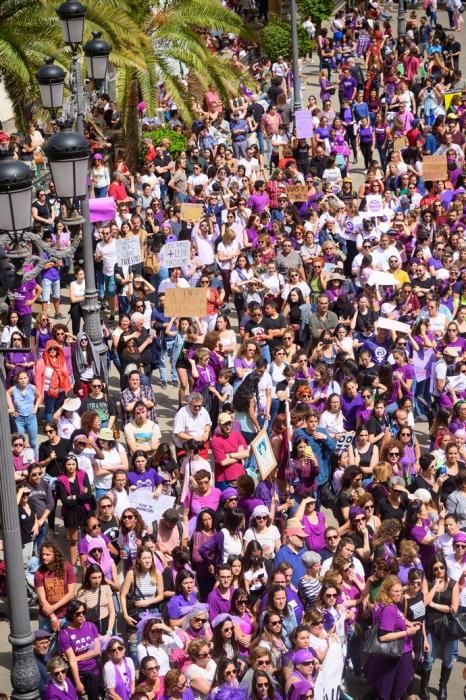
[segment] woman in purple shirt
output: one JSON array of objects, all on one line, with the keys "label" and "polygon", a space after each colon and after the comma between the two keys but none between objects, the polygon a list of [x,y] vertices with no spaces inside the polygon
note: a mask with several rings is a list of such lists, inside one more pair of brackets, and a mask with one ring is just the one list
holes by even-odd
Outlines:
[{"label": "woman in purple shirt", "polygon": [[51,678],[50,682],[45,689],[43,696],[44,700],[78,700],[78,695],[74,686],[67,674],[68,668],[62,657],[56,656],[51,659],[47,665],[47,670]]},{"label": "woman in purple shirt", "polygon": [[[87,607],[81,600],[75,599],[67,605],[66,616],[68,626],[60,631],[58,638],[59,650],[62,655],[66,656],[70,667],[71,675],[79,695],[87,694],[89,700],[100,700],[100,670],[96,660],[101,654],[101,645],[98,629],[92,622],[88,622],[85,618]],[[80,660],[80,656],[85,656],[85,660]]]},{"label": "woman in purple shirt", "polygon": [[377,693],[380,700],[392,700],[401,698],[410,684],[414,674],[414,665],[412,653],[412,637],[418,633],[420,623],[409,623],[398,607],[402,599],[403,593],[401,581],[396,576],[388,575],[383,582],[377,594],[377,601],[372,613],[373,625],[378,625],[379,629],[378,637],[381,642],[390,642],[400,639],[404,640],[402,652],[400,658],[390,658],[373,655],[369,657],[365,670],[367,679],[370,685]]},{"label": "woman in purple shirt", "polygon": [[424,569],[426,569],[435,553],[434,541],[436,537],[444,533],[444,521],[443,516],[438,519],[438,531],[434,534],[430,527],[431,521],[428,516],[428,512],[426,506],[423,502],[414,501],[408,510],[406,521],[406,530],[407,538],[415,541],[419,546],[419,555]]}]

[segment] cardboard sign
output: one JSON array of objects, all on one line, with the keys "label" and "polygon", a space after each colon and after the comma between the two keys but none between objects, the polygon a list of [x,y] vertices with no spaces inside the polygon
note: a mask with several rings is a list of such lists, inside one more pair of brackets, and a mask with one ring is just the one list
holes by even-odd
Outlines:
[{"label": "cardboard sign", "polygon": [[142,488],[135,491],[130,491],[128,497],[131,507],[135,508],[139,513],[146,524],[151,526],[154,521],[159,522],[163,514],[168,508],[173,508],[175,501],[175,497],[165,495],[161,495],[156,500],[153,496],[153,493],[151,489]]},{"label": "cardboard sign", "polygon": [[161,250],[161,265],[168,268],[180,267],[184,265],[188,265],[190,261],[190,251],[191,245],[190,241],[175,241],[177,242],[168,243],[163,246]]},{"label": "cardboard sign", "polygon": [[251,447],[261,475],[262,480],[265,480],[267,476],[271,473],[276,466],[277,462],[268,436],[266,430],[261,430],[254,439],[251,444]]},{"label": "cardboard sign", "polygon": [[181,205],[180,216],[181,220],[186,221],[192,223],[199,221],[202,217],[204,210],[203,204],[182,203]]},{"label": "cardboard sign", "polygon": [[444,181],[448,179],[447,158],[446,154],[443,155],[435,156],[423,156],[423,181]]},{"label": "cardboard sign", "polygon": [[143,262],[142,261],[139,238],[135,236],[128,238],[120,238],[115,240],[117,260],[119,266],[129,266]]},{"label": "cardboard sign", "polygon": [[408,147],[409,143],[407,137],[405,136],[401,136],[394,139],[393,147],[395,152],[398,152]]},{"label": "cardboard sign", "polygon": [[186,317],[193,318],[206,316],[207,308],[207,300],[206,289],[198,288],[167,288],[165,294],[166,294],[164,311],[167,317]]},{"label": "cardboard sign", "polygon": [[380,216],[383,211],[383,201],[381,195],[377,194],[377,195],[366,195],[367,208],[367,212],[371,214],[371,216]]},{"label": "cardboard sign", "polygon": [[297,184],[295,185],[286,185],[286,195],[291,202],[299,201],[300,202],[306,202],[308,197],[308,187],[305,185],[301,185]]},{"label": "cardboard sign", "polygon": [[410,333],[410,328],[409,324],[398,321],[391,319],[380,317],[375,324],[376,328],[380,328],[401,333]]},{"label": "cardboard sign", "polygon": [[313,121],[312,112],[305,110],[298,110],[294,114],[296,133],[297,138],[311,138],[313,135]]},{"label": "cardboard sign", "polygon": [[92,223],[97,222],[110,221],[116,218],[116,205],[113,197],[105,197],[103,198],[93,198],[89,199],[90,220]]}]

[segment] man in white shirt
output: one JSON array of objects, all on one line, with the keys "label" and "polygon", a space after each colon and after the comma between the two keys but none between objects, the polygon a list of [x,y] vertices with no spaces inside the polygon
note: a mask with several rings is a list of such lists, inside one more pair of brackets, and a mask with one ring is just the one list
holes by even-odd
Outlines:
[{"label": "man in white shirt", "polygon": [[174,441],[177,447],[181,449],[186,441],[193,439],[204,444],[209,439],[212,423],[209,413],[203,406],[203,398],[200,393],[194,392],[190,395],[188,405],[184,406],[178,410],[175,416],[173,429]]},{"label": "man in white shirt", "polygon": [[95,254],[95,260],[102,263],[102,269],[97,271],[98,291],[99,299],[102,301],[108,297],[111,314],[109,320],[113,321],[117,310],[116,285],[114,273],[115,267],[117,263],[116,246],[116,242],[112,236],[110,226],[107,225],[102,228],[102,240],[97,243]]},{"label": "man in white shirt", "polygon": [[238,166],[243,166],[245,169],[245,173],[246,177],[250,178],[253,172],[253,171],[258,172],[259,170],[259,162],[257,158],[254,158],[254,151],[251,147],[247,147],[245,156],[238,161]]},{"label": "man in white shirt", "polygon": [[373,268],[379,270],[387,271],[389,268],[389,260],[392,256],[397,258],[401,261],[400,254],[395,246],[390,245],[390,240],[388,234],[384,233],[380,238],[379,244],[372,252]]},{"label": "man in white shirt", "polygon": [[193,197],[195,193],[193,189],[197,186],[202,186],[204,191],[208,183],[208,176],[204,173],[202,173],[200,164],[193,164],[193,174],[188,177],[188,193],[190,197]]},{"label": "man in white shirt", "polygon": [[159,286],[158,291],[159,295],[166,292],[167,289],[174,288],[189,288],[189,284],[187,280],[182,277],[182,272],[180,267],[175,267],[170,270],[170,277],[162,281]]}]

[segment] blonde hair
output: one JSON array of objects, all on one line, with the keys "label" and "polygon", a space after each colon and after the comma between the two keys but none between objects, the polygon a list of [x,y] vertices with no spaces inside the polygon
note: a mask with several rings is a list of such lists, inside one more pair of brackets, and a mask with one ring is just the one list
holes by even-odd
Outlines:
[{"label": "blonde hair", "polygon": [[376,601],[385,605],[392,605],[395,603],[390,596],[390,590],[396,585],[402,585],[400,579],[395,575],[388,575],[383,581],[380,587],[376,597]]},{"label": "blonde hair", "polygon": [[373,471],[374,480],[380,483],[386,482],[392,474],[392,469],[390,465],[386,462],[379,462],[374,466]]},{"label": "blonde hair", "polygon": [[419,547],[417,543],[411,540],[403,539],[400,543],[400,549],[399,547],[400,554],[400,558],[405,556],[414,558],[418,555],[419,551]]}]

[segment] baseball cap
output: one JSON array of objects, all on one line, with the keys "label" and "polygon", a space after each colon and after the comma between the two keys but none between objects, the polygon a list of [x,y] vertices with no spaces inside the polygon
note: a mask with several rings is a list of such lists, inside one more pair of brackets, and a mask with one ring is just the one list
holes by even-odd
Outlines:
[{"label": "baseball cap", "polygon": [[222,412],[218,417],[218,422],[219,424],[223,424],[231,422],[233,421],[231,414],[230,414],[226,412]]}]

